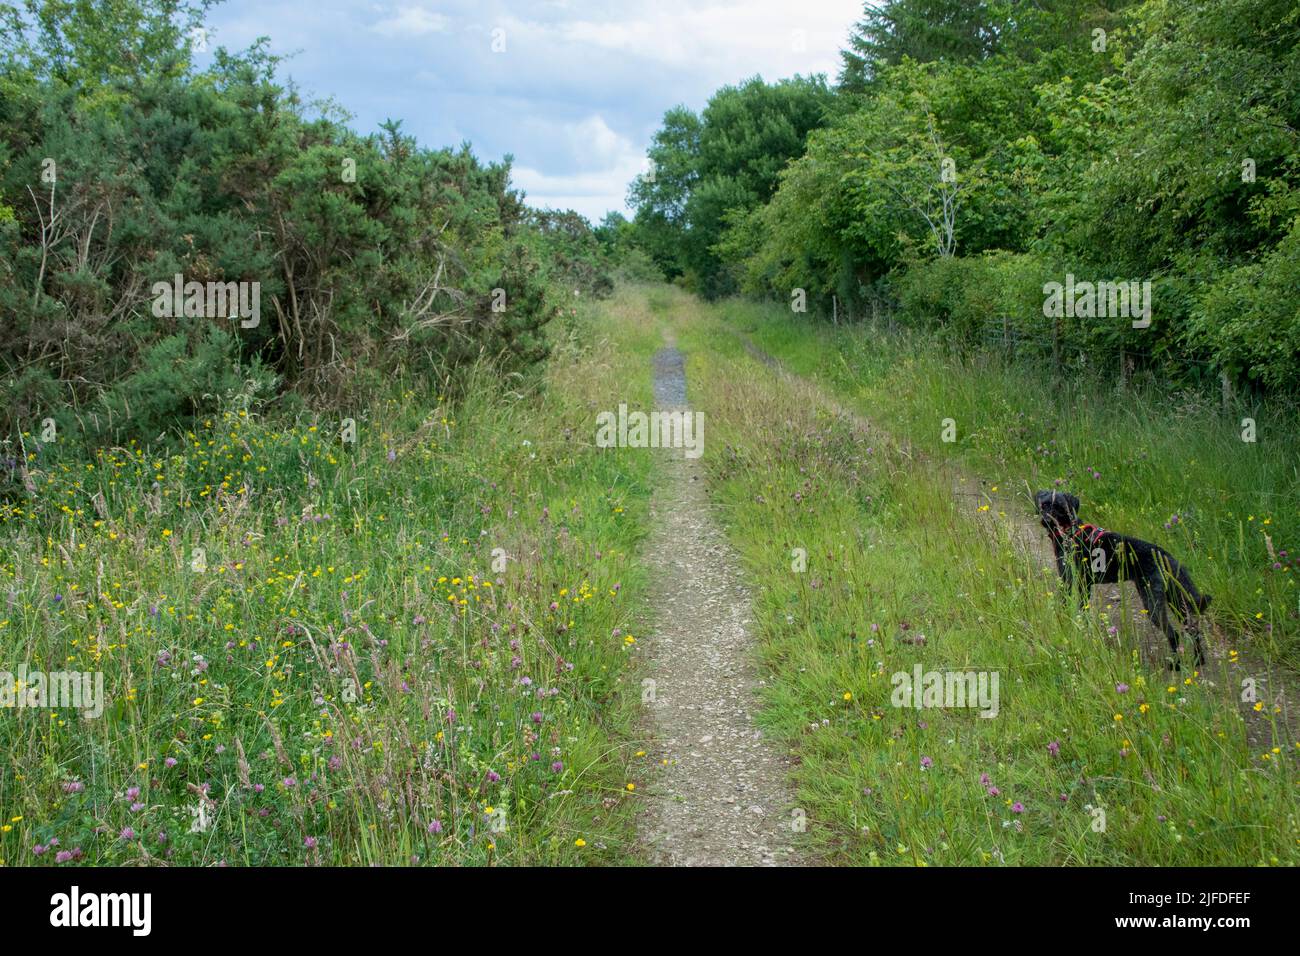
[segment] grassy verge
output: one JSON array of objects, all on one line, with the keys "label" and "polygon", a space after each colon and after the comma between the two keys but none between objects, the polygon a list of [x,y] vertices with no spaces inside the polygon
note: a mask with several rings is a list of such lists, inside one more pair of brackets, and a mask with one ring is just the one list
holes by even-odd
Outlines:
[{"label": "grassy verge", "polygon": [[[862,326],[836,328],[795,316],[778,306],[733,302],[721,309],[727,320],[793,369],[824,383],[895,435],[935,457],[954,459],[977,471],[988,485],[1020,492],[1026,512],[1033,510],[1024,492],[1053,487],[1073,490],[1083,501],[1083,519],[1164,545],[1192,568],[1198,584],[1214,597],[1213,617],[1221,627],[1256,650],[1262,658],[1300,670],[1300,476],[1295,409],[1239,405],[1225,412],[1211,396],[1190,393],[1169,394],[1148,383],[1117,390],[1113,376],[1082,371],[1063,381],[987,354],[959,361],[928,338],[879,336]],[[943,442],[944,419],[955,425],[956,442]]]},{"label": "grassy verge", "polygon": [[[763,719],[798,755],[795,778],[814,839],[829,860],[857,864],[1117,865],[1292,864],[1299,862],[1293,744],[1279,739],[1277,750],[1253,748],[1229,692],[1188,673],[1175,679],[1143,663],[1127,623],[1073,613],[1061,599],[1054,569],[1040,567],[1012,542],[1009,524],[980,520],[955,506],[949,479],[934,467],[876,445],[850,422],[826,413],[812,396],[746,357],[726,324],[737,320],[736,306],[706,307],[680,296],[672,313],[687,360],[692,401],[708,415],[711,488],[756,589],[762,653],[773,674]],[[967,707],[904,707],[898,674],[913,675],[918,665],[924,673],[975,672],[1000,680],[996,717]],[[920,406],[936,389],[915,365],[888,380],[921,396],[891,395],[889,409],[928,421]],[[790,358],[773,331],[751,319],[768,348]],[[859,382],[874,395],[882,384]]]},{"label": "grassy verge", "polygon": [[23,696],[33,691],[35,671],[103,674],[103,715],[87,719],[70,707],[0,709],[0,863],[16,865],[133,864],[454,864],[619,862],[628,858],[634,834],[626,789],[637,695],[624,693],[632,654],[620,635],[638,615],[643,581],[634,556],[646,526],[648,456],[591,447],[593,411],[650,392],[648,338],[611,343],[597,335],[588,315],[572,316],[543,382],[497,381],[486,371],[454,406],[426,387],[401,388],[371,409],[283,421],[235,407],[165,454],[138,447],[105,449],[92,461],[61,460],[52,451],[31,462],[39,494],[0,509],[0,665]]}]

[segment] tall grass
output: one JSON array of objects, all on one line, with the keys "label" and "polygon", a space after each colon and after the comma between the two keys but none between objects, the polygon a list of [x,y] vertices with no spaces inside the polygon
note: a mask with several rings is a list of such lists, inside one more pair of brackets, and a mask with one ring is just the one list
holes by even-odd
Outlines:
[{"label": "tall grass", "polygon": [[[931,337],[880,335],[867,326],[834,327],[797,320],[780,307],[734,302],[722,308],[727,321],[796,370],[828,385],[885,428],[932,456],[958,461],[976,470],[987,484],[1018,490],[1025,512],[1032,511],[1027,492],[1042,488],[1070,489],[1083,500],[1082,519],[1160,543],[1189,564],[1199,585],[1214,597],[1213,617],[1222,629],[1257,649],[1267,659],[1300,668],[1300,442],[1300,417],[1291,406],[1238,404],[1224,410],[1214,395],[1162,390],[1154,381],[1118,388],[1116,380],[1097,370],[1078,370],[1059,379],[1031,365],[988,354],[956,357]],[[943,419],[956,423],[956,443],[942,441]],[[1243,439],[1251,419],[1255,441]]]},{"label": "tall grass", "polygon": [[[138,446],[100,450],[92,460],[58,459],[53,450],[30,462],[39,493],[0,508],[0,670],[103,672],[107,707],[97,720],[61,708],[0,710],[0,861],[8,865],[141,864],[471,864],[623,861],[636,851],[627,791],[636,696],[623,690],[634,650],[620,636],[638,616],[642,579],[633,556],[645,529],[649,466],[644,456],[591,447],[592,409],[649,392],[647,344],[616,348],[578,314],[554,330],[564,338],[544,380],[499,379],[485,367],[455,405],[428,386],[409,383],[369,408],[285,419],[233,406],[165,453]],[[342,440],[351,416],[356,441]]]}]

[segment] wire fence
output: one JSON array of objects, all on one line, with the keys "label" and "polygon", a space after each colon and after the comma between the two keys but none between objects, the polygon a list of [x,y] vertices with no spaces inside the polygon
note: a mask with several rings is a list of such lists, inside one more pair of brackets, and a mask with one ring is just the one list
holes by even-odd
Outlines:
[{"label": "wire fence", "polygon": [[976,339],[978,346],[985,351],[1000,353],[1013,360],[1032,359],[1059,374],[1090,371],[1112,378],[1121,388],[1140,378],[1149,384],[1217,390],[1222,406],[1232,407],[1237,393],[1229,376],[1214,362],[1166,351],[1158,354],[1117,346],[1098,348],[1096,342],[1072,333],[1072,329],[1058,325],[1037,335],[1027,335],[1013,316],[989,316],[980,326]]},{"label": "wire fence", "polygon": [[[981,352],[998,355],[1007,360],[1026,363],[1065,378],[1092,376],[1109,379],[1120,389],[1134,386],[1214,392],[1222,409],[1235,408],[1240,401],[1257,399],[1252,390],[1239,388],[1217,363],[1167,351],[1156,353],[1112,346],[1099,347],[1096,341],[1085,338],[1065,323],[1056,323],[1035,333],[1025,332],[1025,323],[1010,314],[990,315],[977,325],[972,344]],[[897,320],[898,305],[884,296],[871,296],[849,309],[832,296],[831,322],[838,324],[862,322],[870,326],[875,334],[902,335],[908,328]]]}]

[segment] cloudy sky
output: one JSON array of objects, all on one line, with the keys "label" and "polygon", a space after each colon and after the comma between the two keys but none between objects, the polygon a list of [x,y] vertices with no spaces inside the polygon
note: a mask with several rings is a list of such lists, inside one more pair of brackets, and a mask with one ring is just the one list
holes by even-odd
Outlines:
[{"label": "cloudy sky", "polygon": [[802,73],[838,73],[838,52],[863,7],[860,0],[430,0],[227,0],[210,12],[213,43],[241,49],[260,36],[270,37],[273,51],[293,56],[282,69],[309,95],[330,96],[355,116],[354,127],[369,132],[386,118],[398,118],[425,146],[453,146],[468,140],[482,159],[515,156],[514,179],[533,205],[575,209],[597,222],[608,210],[623,210],[627,184],[644,167],[646,147],[665,110],[680,103],[699,110],[716,88],[760,73],[767,81]]}]

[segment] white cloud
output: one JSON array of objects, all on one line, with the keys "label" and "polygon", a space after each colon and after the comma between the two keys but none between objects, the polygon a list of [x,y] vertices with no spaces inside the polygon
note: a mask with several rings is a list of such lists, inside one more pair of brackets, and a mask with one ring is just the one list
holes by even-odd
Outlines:
[{"label": "white cloud", "polygon": [[375,32],[387,37],[417,36],[448,31],[448,18],[419,7],[407,6],[399,8],[396,14],[378,21],[371,29]]},{"label": "white cloud", "polygon": [[713,78],[715,82],[735,82],[759,72],[769,80],[796,74],[824,73],[833,78],[840,67],[839,55],[849,28],[862,14],[862,0],[819,0],[800,4],[782,0],[719,0],[713,4],[692,0],[648,4],[630,4],[599,17],[588,16],[547,23],[514,21],[514,26],[576,47],[605,49],[667,67]]},{"label": "white cloud", "polygon": [[577,157],[565,165],[578,166],[580,172],[546,173],[529,166],[514,167],[512,179],[514,186],[525,191],[528,204],[535,207],[571,208],[597,223],[610,210],[625,211],[624,200],[629,182],[645,168],[644,152],[628,138],[620,135],[609,127],[601,115],[594,114],[575,123],[567,123],[551,128],[550,135],[561,142],[564,151]]},{"label": "white cloud", "polygon": [[[552,115],[529,115],[516,128],[520,142],[538,144],[532,150],[514,149],[521,162],[514,169],[515,184],[527,192],[529,205],[573,208],[595,221],[611,210],[628,211],[625,200],[628,185],[645,167],[645,137],[663,111],[680,101],[680,91],[691,90],[687,105],[699,109],[720,85],[734,84],[758,73],[769,81],[798,74],[824,73],[834,80],[849,27],[862,15],[862,0],[819,0],[801,5],[784,0],[667,0],[650,5],[639,3],[578,4],[537,14],[501,15],[488,21],[505,29],[513,56],[508,70],[498,75],[498,93],[526,102],[537,95],[539,85],[560,86],[572,97],[574,80],[586,79],[587,99],[594,107],[611,87],[620,89],[619,100],[599,102],[621,129],[635,130],[637,142],[616,133],[599,113],[577,123],[557,124]],[[617,113],[635,88],[641,110],[653,102],[654,117]]]},{"label": "white cloud", "polygon": [[[627,185],[643,166],[645,149],[665,110],[680,103],[699,111],[718,87],[761,74],[767,81],[822,72],[834,79],[851,25],[862,17],[863,0],[495,0],[243,0],[227,0],[211,11],[219,42],[237,47],[269,34],[274,51],[293,54],[282,70],[311,94],[331,96],[356,115],[356,128],[372,132],[384,118],[398,118],[425,146],[455,146],[466,138],[484,160],[514,154],[516,180],[534,205],[571,206],[593,219],[610,209],[623,210]],[[491,52],[491,30],[505,29],[506,53]]]}]

